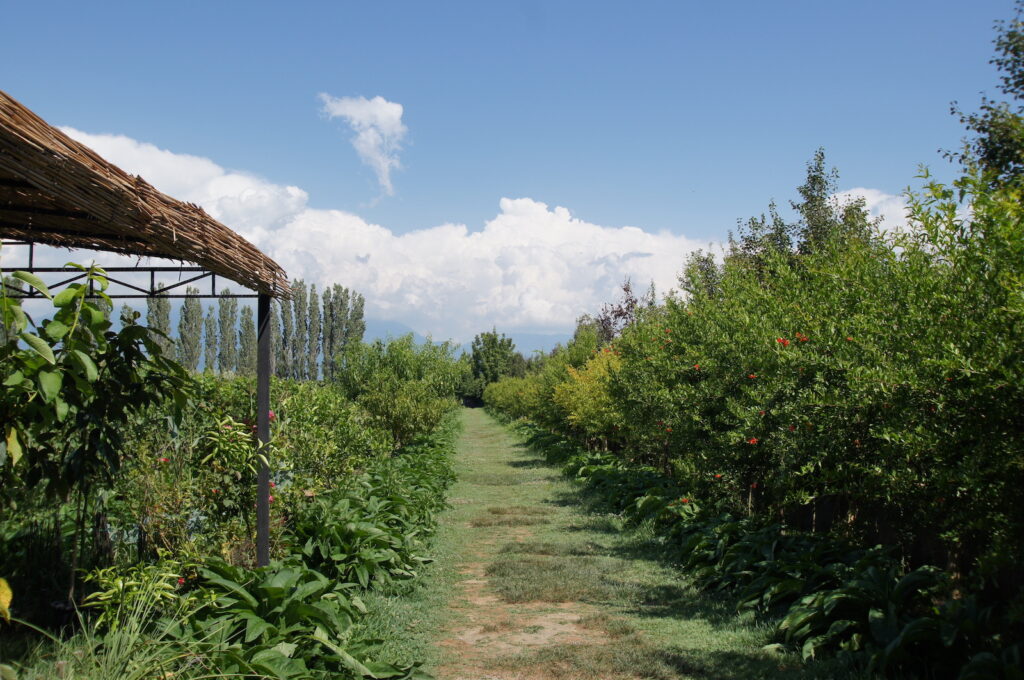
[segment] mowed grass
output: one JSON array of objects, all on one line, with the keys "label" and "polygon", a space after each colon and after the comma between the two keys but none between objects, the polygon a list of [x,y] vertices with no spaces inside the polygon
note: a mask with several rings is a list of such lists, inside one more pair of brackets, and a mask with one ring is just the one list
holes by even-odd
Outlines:
[{"label": "mowed grass", "polygon": [[517,607],[580,601],[589,613],[578,624],[595,632],[596,643],[550,645],[494,657],[495,673],[542,669],[541,676],[561,679],[626,678],[745,680],[752,678],[856,678],[837,664],[802,665],[797,657],[763,650],[770,641],[770,629],[739,613],[729,599],[697,592],[681,571],[659,561],[648,534],[625,528],[617,516],[588,513],[580,488],[480,409],[465,409],[456,463],[459,478],[450,495],[451,507],[443,516],[434,551],[436,562],[426,567],[424,582],[410,593],[374,602],[373,631],[386,640],[387,660],[425,659],[431,672],[454,659],[435,644],[465,624],[467,611],[474,606],[461,598],[459,580],[476,577],[465,574],[468,563],[484,568],[489,588],[510,608],[487,624],[488,633],[517,627]]}]

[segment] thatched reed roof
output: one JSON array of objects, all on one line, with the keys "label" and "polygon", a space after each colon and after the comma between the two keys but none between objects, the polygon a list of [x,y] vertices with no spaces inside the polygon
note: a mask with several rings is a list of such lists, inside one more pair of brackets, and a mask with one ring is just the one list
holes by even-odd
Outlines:
[{"label": "thatched reed roof", "polygon": [[4,92],[0,90],[0,237],[56,246],[105,250],[131,255],[152,256],[190,262],[251,289],[277,297],[288,297],[290,293],[286,274],[280,266],[239,235],[205,213],[199,206],[178,201],[158,191],[139,176],[132,176],[100,157],[97,153],[54,128]]}]

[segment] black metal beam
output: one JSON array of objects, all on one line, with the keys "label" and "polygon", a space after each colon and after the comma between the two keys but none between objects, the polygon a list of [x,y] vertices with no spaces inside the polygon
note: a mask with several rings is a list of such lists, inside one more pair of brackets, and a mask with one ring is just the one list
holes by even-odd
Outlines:
[{"label": "black metal beam", "polygon": [[269,513],[270,491],[269,468],[267,459],[270,453],[269,443],[270,439],[270,363],[271,355],[270,296],[261,293],[258,297],[257,310],[258,341],[257,350],[257,451],[260,455],[257,482],[257,566],[266,566],[269,562],[270,549],[269,534]]}]

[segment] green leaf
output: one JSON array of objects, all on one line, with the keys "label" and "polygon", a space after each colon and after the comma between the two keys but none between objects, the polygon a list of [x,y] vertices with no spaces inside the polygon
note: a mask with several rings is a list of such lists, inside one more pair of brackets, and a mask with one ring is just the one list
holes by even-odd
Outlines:
[{"label": "green leaf", "polygon": [[12,426],[8,426],[6,440],[7,452],[11,459],[12,466],[17,464],[22,455],[22,449],[17,434],[17,429]]},{"label": "green leaf", "polygon": [[27,332],[21,332],[19,337],[28,344],[30,348],[52,365],[56,363],[55,357],[51,347],[43,340],[37,336]]},{"label": "green leaf", "polygon": [[11,277],[22,281],[34,288],[47,298],[52,299],[49,289],[41,279],[35,275],[28,272],[18,270],[12,273]]},{"label": "green leaf", "polygon": [[69,305],[79,296],[82,289],[81,284],[71,284],[59,293],[53,298],[53,306],[62,308]]},{"label": "green leaf", "polygon": [[63,373],[58,370],[44,370],[39,372],[37,377],[42,395],[46,403],[52,403],[59,395],[63,379]]},{"label": "green leaf", "polygon": [[95,363],[89,355],[80,350],[73,350],[72,355],[77,361],[86,373],[86,377],[91,383],[97,380],[99,376],[99,372]]},{"label": "green leaf", "polygon": [[2,313],[2,321],[5,325],[13,328],[19,332],[25,329],[27,325],[27,316],[17,301],[9,298],[2,298],[0,301],[0,313]]},{"label": "green leaf", "polygon": [[7,387],[14,386],[20,384],[24,379],[24,375],[22,371],[18,370],[12,373],[4,380],[3,385]]},{"label": "green leaf", "polygon": [[339,657],[342,664],[350,670],[366,677],[376,678],[376,675],[362,663],[349,654],[339,646],[326,639],[322,632],[318,629],[312,638],[326,647],[332,652]]},{"label": "green leaf", "polygon": [[68,326],[62,322],[54,319],[49,321],[46,325],[44,330],[47,336],[52,340],[57,341],[64,337],[71,330]]}]

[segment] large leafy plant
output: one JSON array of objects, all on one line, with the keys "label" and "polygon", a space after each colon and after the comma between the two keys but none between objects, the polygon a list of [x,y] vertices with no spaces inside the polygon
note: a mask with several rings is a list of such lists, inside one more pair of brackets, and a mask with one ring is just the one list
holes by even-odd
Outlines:
[{"label": "large leafy plant", "polygon": [[0,393],[1,430],[0,451],[4,487],[15,481],[30,487],[41,484],[50,497],[66,498],[73,489],[86,488],[97,481],[109,482],[122,464],[125,422],[146,407],[166,400],[180,408],[185,402],[188,377],[178,365],[163,356],[151,330],[130,323],[118,332],[113,331],[103,306],[110,306],[103,269],[69,264],[84,272],[84,282],[71,284],[54,297],[39,278],[22,271],[10,275],[35,289],[53,304],[53,317],[37,323],[5,289],[0,296],[0,320],[5,328],[6,343],[0,348],[0,374],[5,388]]}]

